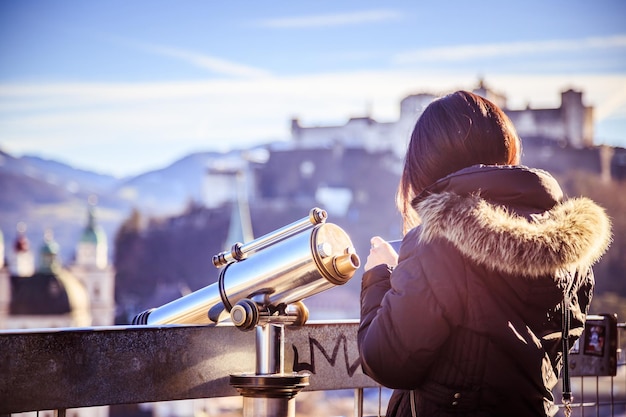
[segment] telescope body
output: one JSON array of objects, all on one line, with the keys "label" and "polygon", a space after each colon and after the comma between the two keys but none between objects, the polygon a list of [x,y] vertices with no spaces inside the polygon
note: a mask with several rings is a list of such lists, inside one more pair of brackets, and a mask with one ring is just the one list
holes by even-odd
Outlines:
[{"label": "telescope body", "polygon": [[162,325],[167,324],[216,324],[229,316],[231,310],[239,301],[247,299],[253,301],[262,307],[280,308],[321,292],[334,286],[346,283],[353,275],[360,263],[349,237],[340,227],[330,223],[322,223],[308,228],[265,247],[239,261],[229,263],[222,268],[218,282],[157,308],[140,313],[132,324]]}]

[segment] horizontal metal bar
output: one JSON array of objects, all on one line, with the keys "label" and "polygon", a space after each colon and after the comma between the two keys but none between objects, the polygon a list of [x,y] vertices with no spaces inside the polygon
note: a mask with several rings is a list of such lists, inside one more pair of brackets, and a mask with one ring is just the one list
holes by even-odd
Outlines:
[{"label": "horizontal metal bar", "polygon": [[[40,410],[63,409],[94,406],[230,396],[239,395],[229,382],[231,374],[255,372],[255,343],[254,332],[243,332],[230,325],[212,326],[164,326],[100,327],[73,329],[47,329],[16,331],[0,331],[0,414]],[[285,333],[285,370],[310,373],[310,391],[367,387],[376,387],[376,383],[361,372],[356,341],[358,321],[311,323],[301,327],[287,327]]]},{"label": "horizontal metal bar", "polygon": [[213,264],[218,268],[245,257],[249,253],[261,250],[279,241],[311,228],[326,221],[327,215],[326,211],[319,208],[312,208],[308,216],[294,222],[274,231],[246,243],[235,243],[231,250],[222,252],[213,256]]}]

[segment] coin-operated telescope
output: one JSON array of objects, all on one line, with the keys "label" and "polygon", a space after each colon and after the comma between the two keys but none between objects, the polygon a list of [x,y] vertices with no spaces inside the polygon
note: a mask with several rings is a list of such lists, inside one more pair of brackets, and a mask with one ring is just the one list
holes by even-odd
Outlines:
[{"label": "coin-operated telescope", "polygon": [[259,322],[280,321],[290,324],[304,324],[308,316],[308,311],[300,301],[315,294],[347,282],[359,266],[360,261],[347,234],[338,226],[326,222],[327,214],[323,209],[315,208],[310,211],[309,216],[245,244],[235,243],[230,250],[213,256],[213,265],[222,268],[217,282],[160,307],[142,312],[134,318],[133,324],[161,325],[166,324],[216,324],[230,316],[234,324],[242,330],[252,330]]},{"label": "coin-operated telescope", "polygon": [[244,398],[244,416],[295,417],[295,395],[308,384],[309,374],[284,373],[284,325],[303,325],[308,318],[308,311],[301,300],[338,285],[348,282],[360,265],[360,261],[347,234],[338,226],[326,222],[327,212],[314,207],[307,217],[245,244],[235,243],[230,251],[221,252],[213,257],[213,264],[221,269],[218,282],[157,308],[142,312],[134,318],[133,324],[142,325],[189,324],[215,325],[230,317],[235,326],[244,331],[256,329],[256,373],[230,375],[230,382]]}]

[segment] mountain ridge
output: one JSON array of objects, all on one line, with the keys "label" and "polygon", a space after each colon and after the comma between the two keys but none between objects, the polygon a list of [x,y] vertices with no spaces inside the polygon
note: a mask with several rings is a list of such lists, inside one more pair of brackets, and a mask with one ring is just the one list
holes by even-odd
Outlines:
[{"label": "mountain ridge", "polygon": [[26,234],[36,249],[42,241],[45,230],[52,230],[61,248],[61,259],[66,262],[72,259],[75,242],[86,222],[86,213],[89,202],[96,195],[98,219],[111,241],[122,222],[134,208],[149,216],[164,217],[181,213],[191,200],[198,202],[203,199],[203,182],[209,162],[237,156],[235,151],[224,153],[210,151],[193,153],[183,157],[164,167],[129,177],[121,178],[73,167],[66,163],[31,155],[16,157],[0,148],[0,228],[7,246],[14,240],[18,224],[27,225]]}]

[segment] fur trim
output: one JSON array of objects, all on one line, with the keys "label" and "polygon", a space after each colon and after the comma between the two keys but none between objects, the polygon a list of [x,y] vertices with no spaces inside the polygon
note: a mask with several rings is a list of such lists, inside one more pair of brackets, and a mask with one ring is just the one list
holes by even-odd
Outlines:
[{"label": "fur trim", "polygon": [[419,241],[428,242],[436,238],[443,238],[451,242],[463,254],[477,263],[503,273],[536,277],[550,275],[561,269],[582,268],[589,267],[600,259],[611,243],[611,223],[603,209],[587,198],[574,198],[558,204],[539,218],[530,220],[510,212],[504,207],[491,204],[477,195],[463,196],[445,192],[431,195],[418,204],[416,208],[422,220],[422,230]]}]

